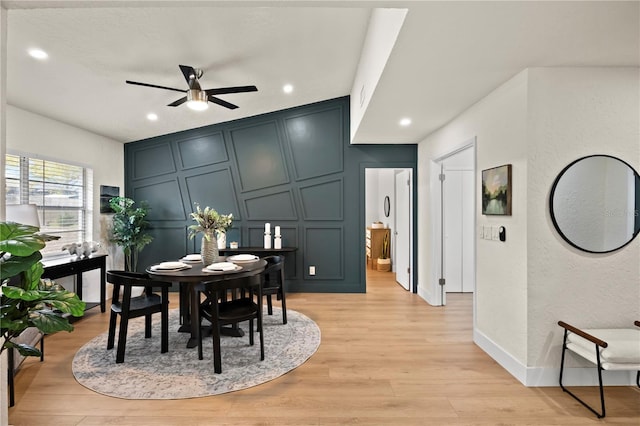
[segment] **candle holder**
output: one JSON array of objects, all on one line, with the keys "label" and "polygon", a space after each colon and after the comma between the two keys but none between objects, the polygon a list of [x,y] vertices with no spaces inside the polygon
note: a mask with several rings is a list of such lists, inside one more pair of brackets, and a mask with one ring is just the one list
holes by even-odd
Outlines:
[{"label": "candle holder", "polygon": [[264,248],[267,249],[271,249],[271,233],[269,232],[265,232],[264,235]]}]

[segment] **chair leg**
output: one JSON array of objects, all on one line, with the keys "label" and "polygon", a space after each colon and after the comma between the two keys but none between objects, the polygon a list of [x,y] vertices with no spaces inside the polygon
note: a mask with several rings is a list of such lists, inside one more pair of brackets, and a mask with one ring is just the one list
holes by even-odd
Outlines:
[{"label": "chair leg", "polygon": [[597,416],[599,418],[604,418],[606,414],[602,378],[602,371],[599,352],[597,343],[595,346],[597,361],[597,367],[599,383],[599,389],[601,404],[601,414],[594,409],[573,393],[564,386],[562,382],[566,349],[568,330],[565,329],[564,334],[563,347],[562,351],[560,373],[559,380],[559,384],[563,391],[566,392]]},{"label": "chair leg", "polygon": [[254,345],[254,341],[253,324],[253,319],[250,319],[249,322],[249,337],[250,345],[252,346]]},{"label": "chair leg", "polygon": [[152,336],[152,316],[151,314],[147,314],[146,316],[145,314],[145,338],[151,338]]},{"label": "chair leg", "polygon": [[286,300],[284,288],[281,286],[279,294],[280,294],[281,300],[281,304],[283,319],[283,324],[287,324],[287,319],[286,304]]},{"label": "chair leg", "polygon": [[272,303],[272,298],[271,294],[268,294],[267,297],[267,303],[268,311],[268,315],[272,315],[273,314]]},{"label": "chair leg", "polygon": [[264,351],[264,336],[263,332],[262,315],[262,308],[261,306],[258,313],[257,322],[259,333],[260,345],[261,361],[264,360],[265,356]]},{"label": "chair leg", "polygon": [[112,349],[114,346],[115,334],[117,318],[117,313],[113,312],[112,310],[110,316],[109,329],[108,336],[107,349]]},{"label": "chair leg", "polygon": [[[200,324],[194,329],[196,334],[196,338],[198,343],[198,358],[199,360],[203,360],[203,340],[202,335],[201,318],[200,320]],[[200,298],[201,296],[201,292],[197,291],[197,297]]]},{"label": "chair leg", "polygon": [[118,340],[116,359],[116,363],[122,363],[124,362],[126,343],[126,338],[128,326],[128,318],[121,316],[120,320],[120,324]]},{"label": "chair leg", "polygon": [[161,322],[161,353],[165,353],[168,352],[168,321],[169,323],[168,306],[169,303],[168,298],[168,288],[164,287],[162,290],[162,299]]},{"label": "chair leg", "polygon": [[220,334],[220,327],[217,323],[212,332],[213,348],[214,368],[214,372],[219,374],[222,372],[221,365],[221,357]]},{"label": "chair leg", "polygon": [[221,335],[221,326],[218,319],[219,317],[219,307],[217,302],[219,294],[215,293],[215,300],[212,306],[212,328],[213,352],[214,368],[214,372],[219,374],[222,372],[221,363],[221,345],[220,341]]}]

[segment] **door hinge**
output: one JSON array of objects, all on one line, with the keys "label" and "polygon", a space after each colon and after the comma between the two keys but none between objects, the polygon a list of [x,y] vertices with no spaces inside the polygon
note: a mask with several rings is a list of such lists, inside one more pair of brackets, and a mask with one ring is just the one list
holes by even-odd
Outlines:
[{"label": "door hinge", "polygon": [[444,278],[440,278],[439,281],[439,285],[444,286],[445,284],[445,280]]},{"label": "door hinge", "polygon": [[441,173],[440,175],[439,173],[439,179],[440,181],[444,181],[445,179],[445,174]]},{"label": "door hinge", "polygon": [[410,274],[410,269],[408,266],[407,270],[407,274]]},{"label": "door hinge", "polygon": [[407,186],[410,186],[410,181],[411,180],[407,179]]}]

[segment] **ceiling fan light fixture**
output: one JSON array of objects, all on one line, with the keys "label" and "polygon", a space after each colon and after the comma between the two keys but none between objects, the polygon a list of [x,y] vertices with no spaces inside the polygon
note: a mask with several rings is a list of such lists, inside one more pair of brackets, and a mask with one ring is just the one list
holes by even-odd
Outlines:
[{"label": "ceiling fan light fixture", "polygon": [[202,111],[208,109],[208,99],[207,95],[205,91],[192,89],[187,91],[187,106],[191,109],[197,111]]}]

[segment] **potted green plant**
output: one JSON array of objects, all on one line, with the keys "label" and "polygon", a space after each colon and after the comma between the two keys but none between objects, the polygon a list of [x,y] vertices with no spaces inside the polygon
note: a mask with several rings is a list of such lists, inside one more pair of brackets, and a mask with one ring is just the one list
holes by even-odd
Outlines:
[{"label": "potted green plant", "polygon": [[28,344],[15,342],[21,333],[30,327],[35,327],[43,333],[50,334],[60,331],[73,331],[73,326],[69,323],[68,315],[79,317],[84,315],[85,303],[78,298],[76,294],[41,279],[44,269],[41,262],[42,256],[40,250],[45,247],[46,242],[56,238],[38,232],[40,228],[13,222],[0,222],[0,279],[2,284],[0,301],[0,327],[3,340],[0,353],[9,348],[15,348],[22,356],[41,356],[40,350]]},{"label": "potted green plant", "polygon": [[149,209],[145,202],[141,202],[139,207],[135,207],[135,200],[125,197],[115,197],[110,199],[109,203],[114,212],[112,220],[113,224],[111,231],[112,235],[110,241],[122,247],[125,259],[125,271],[137,271],[138,257],[143,248],[153,240],[153,237],[146,233],[149,225],[146,219]]},{"label": "potted green plant", "polygon": [[389,256],[390,252],[389,239],[389,234],[390,233],[386,232],[383,238],[381,250],[381,256],[377,260],[377,270],[386,272],[391,270],[391,260]]},{"label": "potted green plant", "polygon": [[197,223],[188,227],[189,234],[189,238],[193,238],[200,233],[202,233],[201,250],[202,260],[205,265],[217,262],[219,257],[218,252],[218,245],[216,237],[216,232],[225,232],[231,226],[233,215],[221,215],[214,209],[207,206],[203,210],[198,203],[195,203],[196,211],[191,213],[191,217]]}]

